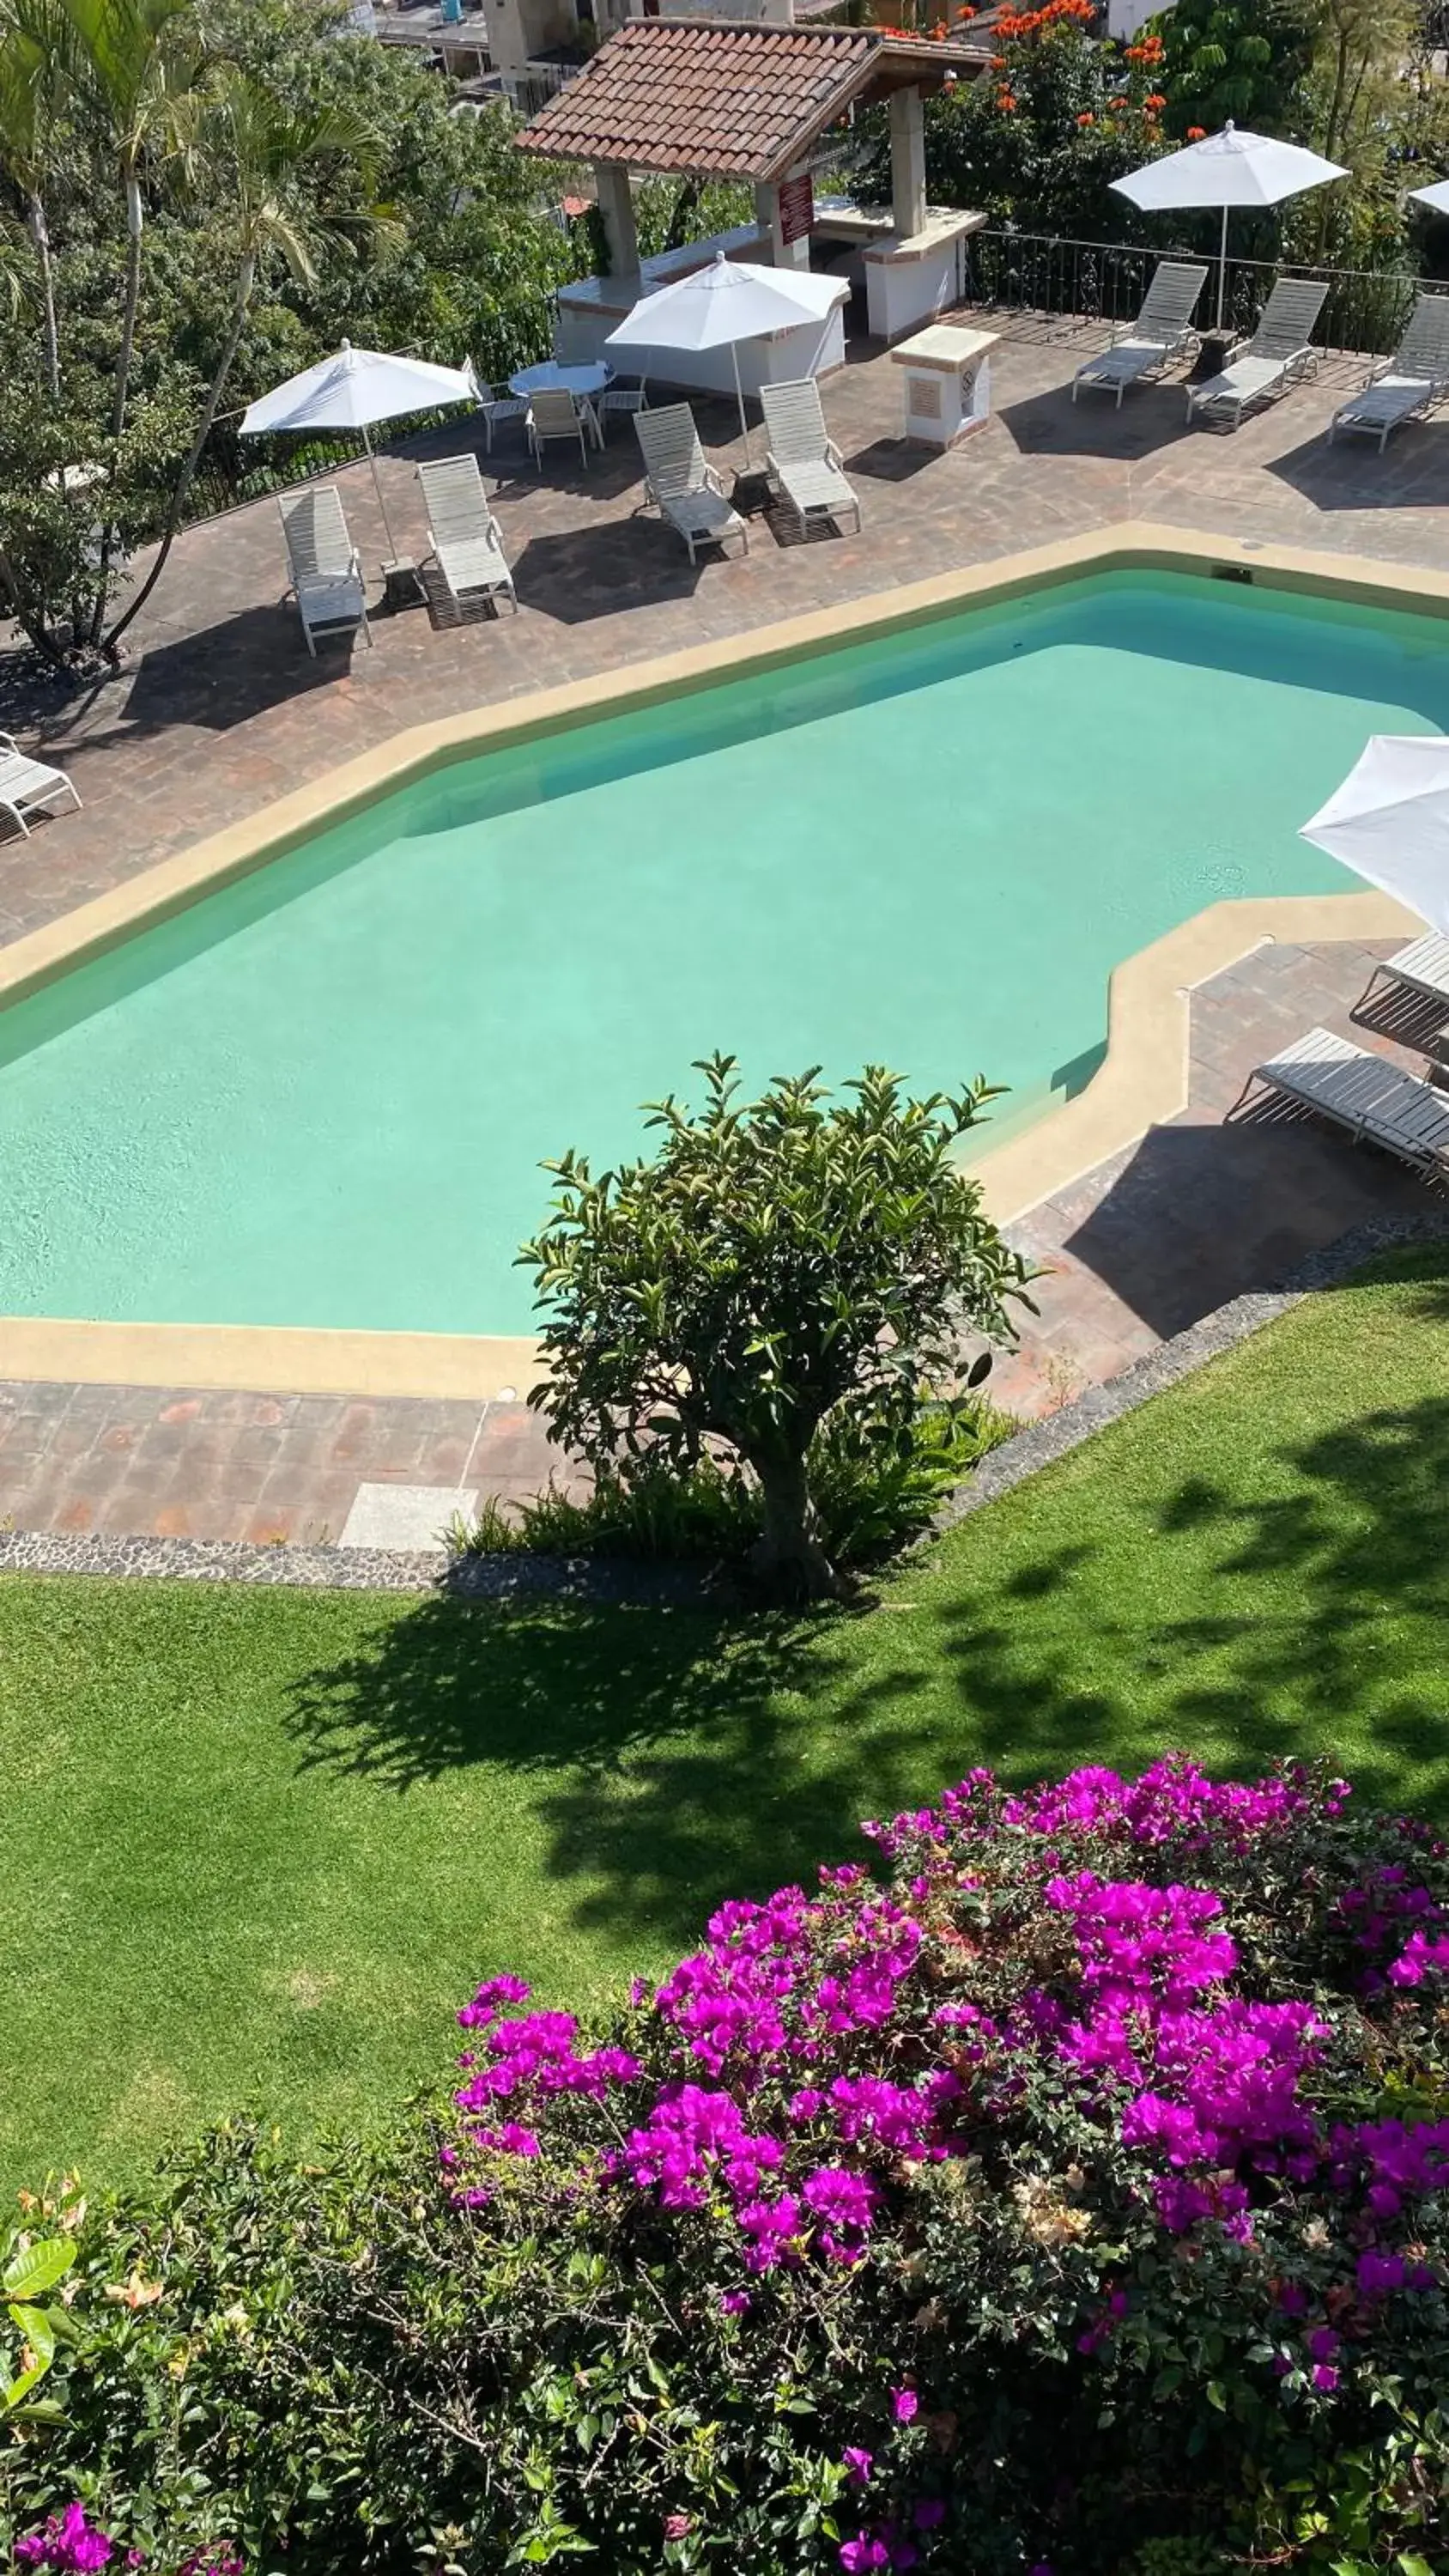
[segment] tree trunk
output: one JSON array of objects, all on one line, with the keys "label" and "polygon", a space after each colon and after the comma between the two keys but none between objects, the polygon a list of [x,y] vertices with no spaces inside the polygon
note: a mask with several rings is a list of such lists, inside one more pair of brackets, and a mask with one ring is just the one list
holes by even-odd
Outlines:
[{"label": "tree trunk", "polygon": [[[47,389],[53,403],[59,408],[60,390],[58,330],[53,261],[45,207],[39,192],[33,189],[27,195],[26,218],[37,261],[42,301],[44,368]],[[16,577],[7,559],[4,568],[4,585],[10,599],[12,613],[33,645],[58,668],[65,668],[65,655],[43,624],[34,620],[23,606]],[[61,478],[62,498],[64,493],[64,474]]]},{"label": "tree trunk", "polygon": [[[111,420],[111,438],[119,440],[124,430],[140,288],[144,208],[139,181],[133,171],[125,175],[128,242],[126,282]],[[113,522],[108,518],[102,526],[97,571],[97,585],[89,641],[98,646],[108,607],[110,567],[115,531]]]},{"label": "tree trunk", "polygon": [[141,280],[141,262],[144,209],[140,186],[134,172],[128,172],[125,178],[128,242],[125,296],[112,413],[111,433],[116,439],[121,436],[125,423],[129,375],[132,359]]},{"label": "tree trunk", "polygon": [[53,400],[59,403],[60,383],[58,348],[58,327],[54,288],[54,274],[47,219],[43,202],[38,193],[30,192],[27,206],[27,222],[37,257],[42,294],[45,367],[47,386]]},{"label": "tree trunk", "polygon": [[67,669],[65,655],[42,622],[38,622],[27,606],[13,566],[8,555],[0,550],[0,594],[8,601],[9,612],[35,649],[59,671]]},{"label": "tree trunk", "polygon": [[819,1539],[817,1514],[810,1497],[803,1455],[750,1460],[759,1481],[765,1529],[751,1556],[752,1568],[773,1593],[794,1601],[836,1597],[842,1588],[836,1571]]},{"label": "tree trunk", "polygon": [[204,404],[198,428],[172,497],[157,556],[141,588],[103,642],[102,649],[113,657],[120,639],[151,594],[169,555],[241,338],[255,282],[255,255],[249,253],[241,265],[231,326]]}]

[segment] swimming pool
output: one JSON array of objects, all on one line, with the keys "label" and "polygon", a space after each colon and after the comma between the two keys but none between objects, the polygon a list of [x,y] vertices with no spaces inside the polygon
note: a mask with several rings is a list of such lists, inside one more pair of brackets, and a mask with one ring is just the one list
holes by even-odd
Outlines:
[{"label": "swimming pool", "polygon": [[1127,573],[1076,581],[468,760],[396,794],[0,1013],[0,1313],[98,1319],[511,1334],[531,1329],[530,1285],[512,1257],[548,1203],[540,1159],[574,1145],[603,1165],[641,1140],[640,1102],[687,1086],[693,1057],[732,1049],[752,1081],[819,1062],[837,1080],[883,1059],[923,1088],[981,1072],[1012,1087],[1017,1116],[1080,1087],[1101,1057],[1111,968],[1222,896],[1347,891],[1355,881],[1295,835],[1375,731],[1449,731],[1449,653],[1440,623],[1182,576]]}]

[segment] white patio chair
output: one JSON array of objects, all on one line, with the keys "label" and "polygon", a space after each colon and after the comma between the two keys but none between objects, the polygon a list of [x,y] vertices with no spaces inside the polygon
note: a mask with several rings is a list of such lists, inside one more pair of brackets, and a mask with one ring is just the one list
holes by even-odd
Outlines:
[{"label": "white patio chair", "polygon": [[471,453],[419,464],[416,470],[428,513],[430,554],[435,560],[453,610],[461,617],[469,600],[485,601],[507,595],[516,614],[517,602],[513,578],[503,550],[501,533],[489,507],[476,459]]},{"label": "white patio chair", "polygon": [[331,486],[309,486],[277,496],[291,570],[290,588],[295,595],[309,655],[316,656],[315,636],[350,631],[360,627],[370,647],[373,641],[368,623],[360,557],[349,536],[338,490]]},{"label": "white patio chair", "polygon": [[576,397],[565,388],[546,388],[534,392],[530,397],[526,423],[528,439],[537,463],[541,468],[544,446],[549,439],[577,439],[583,465],[587,470],[589,437],[601,446],[602,436],[590,403],[585,399]]},{"label": "white patio chair", "polygon": [[685,542],[693,565],[699,543],[716,543],[723,547],[731,536],[739,536],[745,554],[749,549],[748,526],[726,497],[719,476],[706,462],[690,405],[683,403],[637,412],[634,424],[646,467],[646,502],[655,505]]},{"label": "white patio chair", "polygon": [[1113,391],[1118,409],[1125,391],[1160,374],[1168,364],[1196,347],[1197,337],[1191,319],[1207,273],[1207,263],[1158,262],[1137,317],[1109,347],[1083,362],[1074,375],[1072,397],[1074,404],[1082,386]]},{"label": "white patio chair", "polygon": [[486,449],[491,452],[495,428],[512,421],[526,421],[529,405],[527,397],[516,396],[506,389],[501,389],[478,377],[478,408],[484,419]]},{"label": "white patio chair", "polygon": [[769,443],[765,469],[771,485],[794,514],[803,536],[811,516],[834,520],[853,512],[856,532],[862,525],[859,499],[841,471],[842,459],[826,428],[817,385],[813,378],[765,386],[760,395]]},{"label": "white patio chair", "polygon": [[1413,314],[1392,357],[1378,361],[1362,388],[1337,409],[1326,435],[1330,444],[1338,431],[1376,436],[1381,454],[1393,429],[1442,400],[1449,389],[1449,294],[1422,294],[1417,298]]},{"label": "white patio chair", "polygon": [[1440,1004],[1449,1016],[1449,938],[1433,932],[1418,937],[1387,959],[1376,963],[1358,1010],[1364,1010],[1380,980],[1399,986],[1417,997]]},{"label": "white patio chair", "polygon": [[1449,1095],[1380,1055],[1361,1048],[1318,1026],[1258,1067],[1230,1117],[1247,1115],[1262,1102],[1254,1086],[1343,1127],[1354,1139],[1372,1142],[1433,1179],[1449,1179]]},{"label": "white patio chair", "polygon": [[592,407],[599,422],[601,438],[606,435],[608,419],[615,416],[634,416],[648,408],[646,379],[641,378],[635,385],[615,383],[608,386],[597,396],[593,398]]},{"label": "white patio chair", "polygon": [[1235,429],[1247,405],[1277,397],[1317,365],[1317,354],[1310,341],[1329,290],[1326,281],[1281,278],[1275,285],[1250,340],[1215,377],[1187,389],[1187,419],[1200,413],[1228,418]]},{"label": "white patio chair", "polygon": [[82,810],[82,800],[67,772],[23,754],[12,735],[0,732],[0,811],[9,815],[25,838],[30,836],[26,813],[46,809],[55,795],[66,792],[72,799],[76,810]]}]

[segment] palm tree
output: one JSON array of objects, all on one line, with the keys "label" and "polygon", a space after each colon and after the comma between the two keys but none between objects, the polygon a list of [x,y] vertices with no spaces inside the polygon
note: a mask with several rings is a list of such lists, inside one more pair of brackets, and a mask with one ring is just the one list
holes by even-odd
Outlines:
[{"label": "palm tree", "polygon": [[196,431],[171,496],[157,554],[145,581],[101,644],[110,656],[152,591],[170,553],[237,351],[258,283],[277,261],[304,285],[316,283],[315,252],[324,236],[355,247],[359,234],[379,233],[386,219],[375,209],[360,217],[323,218],[304,207],[302,183],[309,170],[328,161],[352,165],[370,191],[382,142],[372,127],[348,108],[300,110],[290,107],[232,63],[215,64],[204,88],[174,110],[183,143],[215,180],[217,194],[233,208],[237,260],[229,321],[204,401]]},{"label": "palm tree", "polygon": [[[141,284],[145,202],[142,181],[146,161],[175,140],[178,102],[192,89],[201,63],[201,48],[191,0],[57,0],[72,36],[71,61],[78,85],[97,118],[117,170],[126,206],[127,258],[120,334],[112,396],[111,437],[118,441],[124,432]],[[114,528],[108,517],[101,528],[98,572],[90,641],[97,642],[105,614]]]},{"label": "palm tree", "polygon": [[0,162],[21,202],[26,229],[34,253],[41,301],[46,390],[54,403],[60,399],[59,337],[54,269],[45,202],[52,123],[64,92],[68,49],[64,17],[55,0],[5,0],[0,12]]},{"label": "palm tree", "polygon": [[58,0],[75,38],[74,60],[106,131],[125,199],[128,245],[121,332],[113,397],[112,435],[118,438],[123,430],[141,279],[141,256],[145,214],[142,175],[147,157],[175,133],[177,101],[193,87],[201,58],[191,0]]}]

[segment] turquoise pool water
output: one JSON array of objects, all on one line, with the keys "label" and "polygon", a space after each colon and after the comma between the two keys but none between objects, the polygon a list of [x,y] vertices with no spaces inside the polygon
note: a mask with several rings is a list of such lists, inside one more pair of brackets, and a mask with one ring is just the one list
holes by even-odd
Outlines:
[{"label": "turquoise pool water", "polygon": [[1018,1115],[1081,1083],[1100,1057],[1113,964],[1220,896],[1342,890],[1357,882],[1295,836],[1374,731],[1449,730],[1449,659],[1442,627],[1182,578],[1111,577],[830,656],[462,766],[393,798],[0,1017],[0,1313],[505,1333],[530,1329],[530,1285],[511,1257],[548,1202],[539,1160],[573,1144],[603,1163],[639,1142],[638,1103],[689,1083],[690,1061],[718,1046],[738,1053],[752,1080],[819,1062],[838,1079],[882,1058],[925,1087],[984,1073],[1012,1086]]}]

